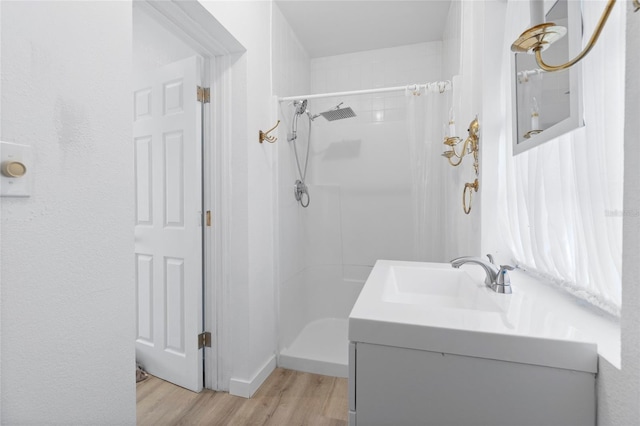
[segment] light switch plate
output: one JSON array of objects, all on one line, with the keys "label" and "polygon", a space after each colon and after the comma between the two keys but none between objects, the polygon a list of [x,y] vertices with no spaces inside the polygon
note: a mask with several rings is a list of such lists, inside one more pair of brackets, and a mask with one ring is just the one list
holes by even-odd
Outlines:
[{"label": "light switch plate", "polygon": [[8,177],[0,172],[0,196],[5,197],[29,197],[31,194],[31,186],[33,171],[33,165],[31,151],[31,147],[26,145],[0,141],[0,163],[4,163],[10,161],[18,161],[26,166],[26,173],[21,177]]}]

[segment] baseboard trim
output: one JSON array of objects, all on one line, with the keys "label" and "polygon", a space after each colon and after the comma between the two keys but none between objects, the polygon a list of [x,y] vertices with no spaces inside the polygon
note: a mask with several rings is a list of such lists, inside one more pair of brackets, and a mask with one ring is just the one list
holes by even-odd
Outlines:
[{"label": "baseboard trim", "polygon": [[260,367],[251,380],[245,380],[233,378],[230,379],[229,392],[232,395],[247,398],[251,398],[276,367],[276,356],[272,355],[261,368]]},{"label": "baseboard trim", "polygon": [[335,377],[348,378],[348,365],[327,361],[313,360],[287,355],[281,353],[278,362],[278,367],[298,371]]}]

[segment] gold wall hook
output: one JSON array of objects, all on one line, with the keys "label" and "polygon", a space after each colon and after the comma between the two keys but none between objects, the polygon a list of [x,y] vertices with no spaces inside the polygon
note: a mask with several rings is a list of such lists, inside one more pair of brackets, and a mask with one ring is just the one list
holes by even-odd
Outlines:
[{"label": "gold wall hook", "polygon": [[280,123],[280,120],[278,120],[275,126],[265,132],[264,133],[261,129],[259,132],[259,143],[263,143],[265,140],[270,143],[273,143],[277,141],[277,137],[271,136],[269,136],[269,133],[276,129]]}]

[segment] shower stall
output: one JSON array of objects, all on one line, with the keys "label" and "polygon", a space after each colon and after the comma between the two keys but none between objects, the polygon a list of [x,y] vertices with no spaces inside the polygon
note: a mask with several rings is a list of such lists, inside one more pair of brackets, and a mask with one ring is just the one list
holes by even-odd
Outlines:
[{"label": "shower stall", "polygon": [[440,218],[441,180],[446,163],[441,156],[447,113],[452,104],[451,83],[443,79],[440,41],[310,60],[308,88],[307,95],[279,97],[278,119],[283,122],[278,149],[278,291],[279,365],[286,368],[343,377],[348,374],[348,316],[376,260],[385,259],[428,261],[445,261],[443,227],[446,218]]}]

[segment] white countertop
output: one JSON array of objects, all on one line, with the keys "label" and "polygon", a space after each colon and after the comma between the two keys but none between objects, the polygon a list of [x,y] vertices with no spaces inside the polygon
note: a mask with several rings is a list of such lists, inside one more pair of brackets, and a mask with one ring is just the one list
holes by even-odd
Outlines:
[{"label": "white countertop", "polygon": [[441,264],[379,260],[374,267],[349,317],[349,341],[377,344],[515,362],[596,373],[598,354],[594,338],[561,315],[562,307],[554,305],[543,289],[528,285],[518,286],[521,271],[510,272],[514,294],[497,294],[484,285],[485,272],[480,266],[468,264],[459,268],[469,276],[463,283],[456,284],[464,293],[464,298],[482,302],[475,305],[466,302],[453,307],[441,302],[434,296],[435,303],[419,300],[422,295],[412,301],[388,296],[388,279],[393,267],[408,268],[428,268],[445,272],[452,268],[449,264]]}]

